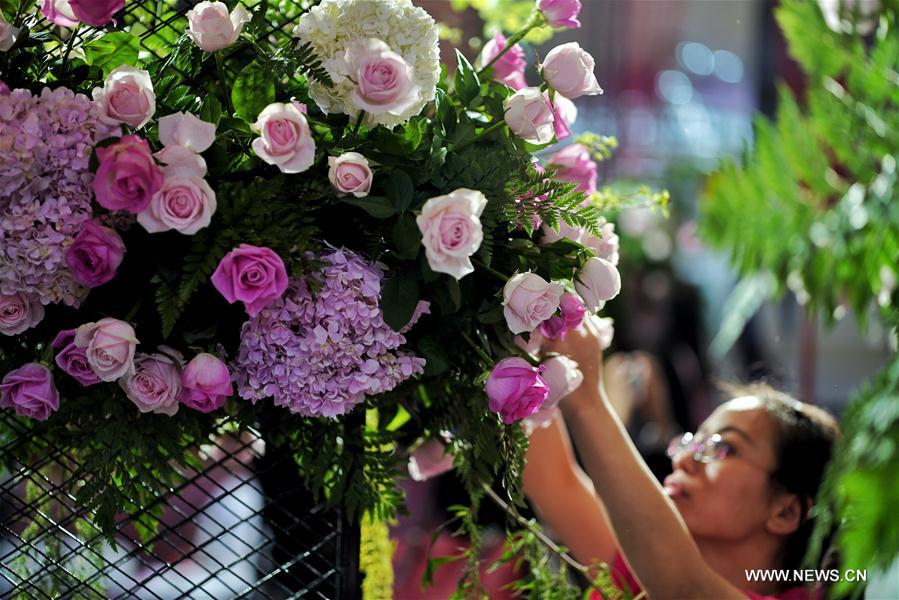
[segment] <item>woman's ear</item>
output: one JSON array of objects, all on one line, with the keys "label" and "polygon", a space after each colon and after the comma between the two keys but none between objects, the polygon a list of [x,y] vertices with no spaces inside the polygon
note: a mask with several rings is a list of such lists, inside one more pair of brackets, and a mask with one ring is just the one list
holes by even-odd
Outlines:
[{"label": "woman's ear", "polygon": [[787,493],[788,494],[781,494],[774,502],[766,527],[769,532],[776,535],[787,535],[791,534],[799,528],[809,508],[810,501],[799,496],[800,495]]}]

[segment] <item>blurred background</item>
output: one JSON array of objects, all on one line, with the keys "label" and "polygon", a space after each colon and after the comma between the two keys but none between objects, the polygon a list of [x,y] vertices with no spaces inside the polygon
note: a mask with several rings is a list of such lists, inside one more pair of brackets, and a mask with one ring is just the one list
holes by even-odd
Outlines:
[{"label": "blurred background", "polygon": [[[745,382],[763,379],[803,400],[821,405],[838,415],[845,410],[851,392],[885,366],[896,344],[875,318],[861,328],[849,310],[836,311],[829,326],[810,316],[803,306],[809,299],[800,285],[773,301],[774,283],[762,276],[739,281],[726,255],[707,248],[695,233],[707,177],[729,157],[738,157],[753,148],[753,121],[757,114],[775,115],[778,84],[801,95],[806,85],[802,71],[788,54],[786,41],[773,15],[777,2],[761,0],[582,0],[581,28],[556,32],[536,31],[524,43],[529,66],[559,43],[577,42],[596,59],[596,76],[605,94],[578,98],[574,136],[588,131],[617,138],[618,146],[612,157],[599,163],[599,186],[625,187],[637,182],[670,191],[669,215],[652,208],[628,208],[609,215],[621,240],[622,293],[603,312],[615,319],[615,340],[610,351],[620,358],[615,364],[631,384],[626,416],[631,433],[656,475],[662,478],[671,470],[664,451],[672,435],[694,429],[721,399],[716,384],[720,381]],[[433,587],[420,589],[429,544],[434,538],[434,556],[457,555],[460,541],[434,532],[447,518],[446,507],[463,498],[452,472],[424,482],[407,484],[410,513],[391,533],[395,542],[395,598],[448,598],[462,569],[461,560],[436,570]],[[442,24],[442,60],[452,66],[456,47],[473,63],[483,45],[497,30],[510,37],[524,23],[533,6],[533,0],[415,0]],[[486,564],[501,553],[503,515],[485,506],[480,519],[497,524],[496,539],[484,543]],[[515,577],[509,568],[484,576],[491,597],[507,597],[500,587]],[[527,73],[528,84],[538,84],[539,78],[532,65]]]}]

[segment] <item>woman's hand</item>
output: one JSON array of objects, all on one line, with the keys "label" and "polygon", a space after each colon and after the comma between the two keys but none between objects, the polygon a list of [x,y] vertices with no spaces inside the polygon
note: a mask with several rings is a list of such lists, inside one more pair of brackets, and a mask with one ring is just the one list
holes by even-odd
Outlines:
[{"label": "woman's hand", "polygon": [[592,316],[588,316],[577,330],[568,332],[563,340],[544,340],[541,350],[543,354],[554,353],[566,355],[576,362],[584,377],[583,382],[579,388],[567,397],[573,401],[579,398],[595,399],[596,395],[600,393],[602,380],[602,343],[600,339],[598,327]]}]

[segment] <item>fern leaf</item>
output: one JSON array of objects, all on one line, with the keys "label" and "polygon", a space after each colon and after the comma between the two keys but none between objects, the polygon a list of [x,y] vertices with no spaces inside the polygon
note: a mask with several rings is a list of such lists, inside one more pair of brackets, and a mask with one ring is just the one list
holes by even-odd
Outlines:
[{"label": "fern leaf", "polygon": [[333,83],[328,72],[322,65],[321,60],[316,54],[310,43],[307,42],[296,48],[294,56],[297,63],[297,69],[303,73],[306,77],[329,87],[333,87]]}]

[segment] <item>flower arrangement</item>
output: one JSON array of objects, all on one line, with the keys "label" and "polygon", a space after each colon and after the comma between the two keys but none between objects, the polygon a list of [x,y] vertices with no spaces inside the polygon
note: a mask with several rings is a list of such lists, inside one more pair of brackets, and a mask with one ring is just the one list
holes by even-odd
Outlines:
[{"label": "flower arrangement", "polygon": [[589,141],[559,150],[541,167],[533,154],[568,136],[577,112],[570,99],[600,93],[591,56],[574,44],[563,44],[546,56],[539,86],[526,86],[524,54],[517,42],[537,25],[579,27],[577,0],[540,0],[524,29],[507,39],[497,35],[476,68],[459,52],[453,76],[441,72],[436,22],[410,1],[326,0],[300,16],[292,37],[271,35],[266,27],[278,7],[203,1],[187,12],[164,15],[182,28],[177,36],[141,38],[141,7],[115,1],[44,0],[36,13],[27,1],[3,3],[0,55],[0,224],[0,403],[34,433],[32,444],[14,450],[19,461],[38,454],[46,444],[63,445],[82,466],[71,481],[73,493],[104,531],[112,532],[118,511],[150,501],[161,491],[133,475],[149,471],[163,487],[177,478],[178,442],[212,436],[226,423],[270,422],[270,433],[290,445],[310,488],[355,513],[389,514],[401,501],[395,479],[420,443],[444,445],[476,503],[497,480],[511,499],[521,501],[520,478],[526,439],[521,422],[546,423],[556,402],[581,380],[572,361],[537,359],[540,337],[562,337],[619,293],[617,237],[601,215],[594,157]]}]

